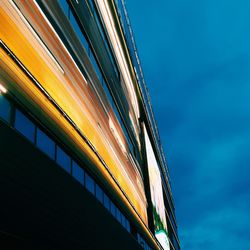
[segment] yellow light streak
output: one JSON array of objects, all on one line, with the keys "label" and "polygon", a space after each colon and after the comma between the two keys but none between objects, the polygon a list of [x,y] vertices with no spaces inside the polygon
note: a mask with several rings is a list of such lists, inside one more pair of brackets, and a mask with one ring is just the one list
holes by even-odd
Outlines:
[{"label": "yellow light streak", "polygon": [[57,33],[43,12],[40,7],[37,3],[36,0],[33,0],[33,1],[40,13],[43,17],[46,22],[49,26],[53,32],[54,34],[60,42],[61,46],[63,46],[63,47],[65,51],[68,55],[71,58],[72,62],[77,69],[80,74],[84,80],[84,81],[87,85],[87,81],[86,79],[83,75],[81,71],[77,65],[75,61],[72,57],[68,50],[65,46],[61,39],[58,35]]},{"label": "yellow light streak", "polygon": [[60,71],[64,74],[64,71],[50,51],[48,50],[46,46],[39,37],[27,20],[21,12],[17,7],[15,3],[11,0],[10,2],[12,6],[19,15],[20,16],[22,20],[33,35],[49,56],[55,64]]}]

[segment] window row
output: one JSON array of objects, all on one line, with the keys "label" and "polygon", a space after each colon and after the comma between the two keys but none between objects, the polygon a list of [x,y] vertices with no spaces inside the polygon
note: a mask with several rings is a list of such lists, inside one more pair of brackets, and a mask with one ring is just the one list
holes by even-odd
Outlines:
[{"label": "window row", "polygon": [[91,8],[93,14],[99,30],[103,39],[104,43],[105,46],[109,55],[109,57],[111,60],[111,62],[115,71],[117,77],[119,80],[119,72],[118,70],[113,56],[109,45],[107,39],[106,35],[104,31],[103,26],[101,23],[100,18],[96,11],[96,9],[94,5],[94,1],[92,0],[88,0],[89,4],[90,4]]},{"label": "window row", "polygon": [[[60,0],[59,3],[62,9],[69,20],[74,30],[86,51],[87,51],[88,55],[97,75],[101,83],[104,90],[106,96],[119,122],[123,132],[128,144],[130,152],[136,157],[136,152],[134,144],[133,144],[131,139],[125,126],[122,118],[108,86],[100,68],[98,63],[97,62],[91,47],[88,41],[83,32],[82,32],[80,27],[72,12],[70,7],[66,0]],[[94,6],[92,0],[90,0],[91,8],[94,13],[96,21],[97,21],[100,31],[106,44],[107,42],[103,29],[98,16],[97,14]],[[111,53],[110,50],[108,50],[111,58],[113,58]],[[105,46],[109,48],[108,44]],[[114,67],[116,70],[117,71],[117,67]],[[114,62],[113,60],[113,64],[115,64]]]},{"label": "window row", "polygon": [[15,108],[11,102],[7,99],[4,96],[0,95],[0,118],[6,122],[10,124],[20,133],[31,142],[39,149],[58,164],[64,170],[71,175],[83,186],[92,194],[96,197],[96,198],[117,220],[128,232],[131,232],[130,223],[128,220],[116,205],[112,201],[102,188],[96,182],[89,173],[86,172],[64,149],[55,142],[52,138],[39,127],[21,111],[17,108]]}]

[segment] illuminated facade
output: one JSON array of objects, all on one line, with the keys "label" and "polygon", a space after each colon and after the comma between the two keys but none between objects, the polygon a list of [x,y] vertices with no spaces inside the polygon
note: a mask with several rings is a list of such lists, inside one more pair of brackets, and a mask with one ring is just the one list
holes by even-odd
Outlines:
[{"label": "illuminated facade", "polygon": [[39,246],[44,249],[180,249],[168,171],[136,49],[132,32],[123,0],[110,1],[102,0],[1,0],[0,5],[0,160],[1,173],[0,182],[2,187],[8,187],[2,196],[4,201],[0,211],[5,219],[0,230],[0,235],[7,244],[22,245],[29,249]]}]

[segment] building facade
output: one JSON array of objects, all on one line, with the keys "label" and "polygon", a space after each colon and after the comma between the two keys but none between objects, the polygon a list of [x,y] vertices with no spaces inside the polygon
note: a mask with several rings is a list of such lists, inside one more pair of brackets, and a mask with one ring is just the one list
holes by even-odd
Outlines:
[{"label": "building facade", "polygon": [[2,204],[1,210],[0,240],[11,248],[46,249],[180,249],[175,212],[167,166],[153,114],[128,16],[123,0],[2,0],[0,6],[0,176]]}]

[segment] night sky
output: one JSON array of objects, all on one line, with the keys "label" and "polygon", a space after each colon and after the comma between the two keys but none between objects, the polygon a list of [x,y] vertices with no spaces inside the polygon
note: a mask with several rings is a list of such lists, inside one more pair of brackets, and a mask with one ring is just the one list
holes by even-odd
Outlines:
[{"label": "night sky", "polygon": [[127,0],[126,3],[132,24],[147,84],[149,88],[156,118],[169,165],[176,208],[179,236],[183,250],[210,250],[214,249],[231,250],[250,250],[250,244],[250,67],[250,0],[160,0],[156,1],[148,0]]}]

